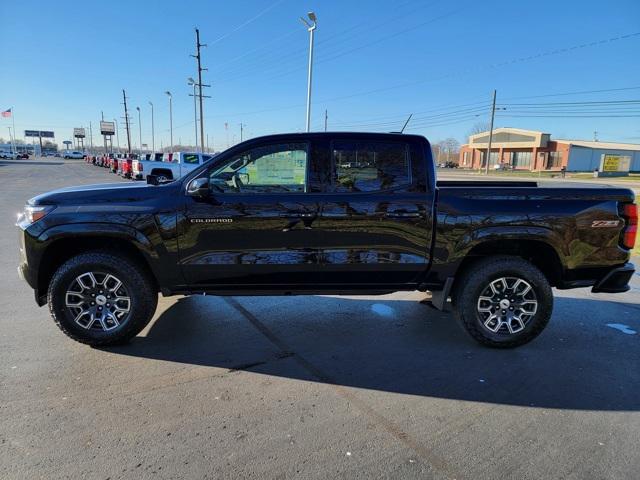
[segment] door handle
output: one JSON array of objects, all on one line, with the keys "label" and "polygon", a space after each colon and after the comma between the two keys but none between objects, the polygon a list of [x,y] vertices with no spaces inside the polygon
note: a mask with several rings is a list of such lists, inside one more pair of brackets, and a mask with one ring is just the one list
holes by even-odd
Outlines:
[{"label": "door handle", "polygon": [[417,218],[421,217],[421,216],[420,212],[409,212],[397,211],[393,211],[391,212],[387,212],[386,211],[385,216],[391,218]]}]

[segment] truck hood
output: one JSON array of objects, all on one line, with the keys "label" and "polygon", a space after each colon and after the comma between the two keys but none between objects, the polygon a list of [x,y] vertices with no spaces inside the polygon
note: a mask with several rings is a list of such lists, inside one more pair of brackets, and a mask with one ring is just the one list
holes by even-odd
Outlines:
[{"label": "truck hood", "polygon": [[28,200],[29,205],[78,205],[100,203],[130,203],[148,200],[163,195],[167,195],[178,188],[179,182],[157,186],[138,183],[125,183],[97,184],[67,187],[41,194]]}]

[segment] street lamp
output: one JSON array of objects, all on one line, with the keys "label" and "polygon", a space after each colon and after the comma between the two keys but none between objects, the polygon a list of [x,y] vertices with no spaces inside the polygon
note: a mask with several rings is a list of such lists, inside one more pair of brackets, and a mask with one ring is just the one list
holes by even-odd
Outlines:
[{"label": "street lamp", "polygon": [[120,153],[119,135],[119,131],[117,119],[114,118],[116,134],[117,145],[118,153]]},{"label": "street lamp", "polygon": [[140,153],[142,153],[142,146],[141,127],[141,110],[139,106],[135,108],[138,112],[139,122],[139,137]]},{"label": "street lamp", "polygon": [[309,12],[307,15],[309,19],[312,23],[309,23],[304,17],[300,17],[301,21],[306,25],[310,35],[309,46],[308,75],[307,101],[306,118],[306,131],[309,132],[310,130],[311,101],[312,77],[313,55],[314,36],[314,32],[317,26],[317,18],[314,12]]},{"label": "street lamp", "polygon": [[153,103],[150,101],[148,102],[151,107],[151,114],[152,140],[152,153],[155,153],[155,147],[154,128],[154,110]]},{"label": "street lamp", "polygon": [[192,85],[193,87],[193,93],[192,95],[194,99],[194,118],[195,138],[195,142],[196,148],[197,150],[198,142],[198,132],[197,113],[196,90],[197,82],[191,77],[190,77],[186,80],[188,80],[188,85]]},{"label": "street lamp", "polygon": [[169,99],[169,103],[170,123],[170,141],[171,145],[170,148],[170,152],[173,152],[173,144],[172,117],[172,94],[168,91],[166,91],[165,94],[168,95]]}]

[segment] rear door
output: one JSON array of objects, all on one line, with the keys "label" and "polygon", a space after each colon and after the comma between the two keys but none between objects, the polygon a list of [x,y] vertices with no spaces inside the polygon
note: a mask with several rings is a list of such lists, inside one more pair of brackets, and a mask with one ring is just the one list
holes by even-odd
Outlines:
[{"label": "rear door", "polygon": [[434,195],[428,186],[425,153],[422,143],[415,137],[390,136],[390,141],[373,137],[352,137],[338,136],[328,146],[329,168],[326,192],[320,217],[316,226],[324,235],[321,264],[328,277],[342,284],[378,286],[415,283],[429,266],[433,219],[432,208]]}]

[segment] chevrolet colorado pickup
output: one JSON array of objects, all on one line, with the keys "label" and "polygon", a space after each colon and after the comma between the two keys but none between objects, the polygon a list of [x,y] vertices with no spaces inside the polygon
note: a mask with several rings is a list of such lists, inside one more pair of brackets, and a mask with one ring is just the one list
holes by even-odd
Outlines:
[{"label": "chevrolet colorado pickup", "polygon": [[632,190],[621,188],[572,186],[559,188],[540,187],[534,182],[459,181],[437,182],[430,145],[424,137],[407,134],[339,133],[282,134],[253,139],[234,146],[178,180],[165,184],[150,176],[145,184],[107,184],[62,189],[30,198],[18,223],[20,230],[20,274],[34,290],[37,304],[47,303],[56,325],[72,339],[96,346],[123,342],[140,332],[155,314],[158,291],[165,295],[207,293],[220,295],[381,294],[403,290],[431,291],[433,306],[444,310],[450,298],[454,315],[473,338],[489,347],[517,347],[537,337],[549,321],[553,305],[552,288],[592,287],[592,292],[625,292],[635,268],[629,262],[636,235],[638,213]]}]

